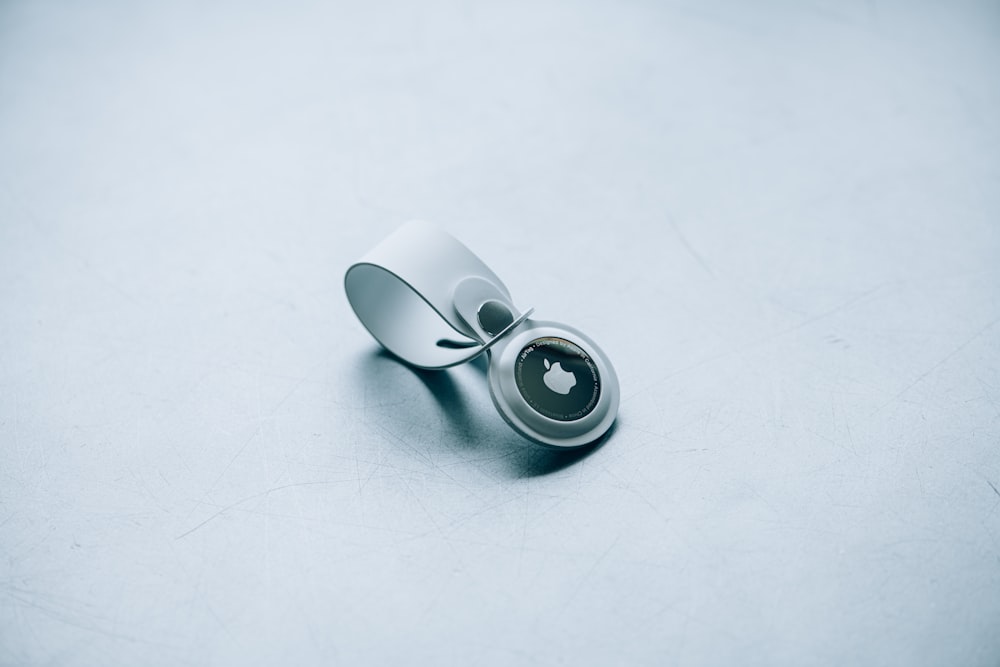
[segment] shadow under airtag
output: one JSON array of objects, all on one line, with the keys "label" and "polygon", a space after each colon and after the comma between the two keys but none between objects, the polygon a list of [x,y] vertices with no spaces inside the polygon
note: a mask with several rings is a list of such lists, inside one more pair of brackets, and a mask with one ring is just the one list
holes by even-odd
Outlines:
[{"label": "shadow under airtag", "polygon": [[521,476],[525,477],[536,476],[542,476],[560,471],[586,458],[601,448],[617,428],[617,420],[605,435],[596,441],[587,445],[562,450],[553,448],[533,447],[524,452],[524,459],[520,465],[522,469]]},{"label": "shadow under airtag", "polygon": [[[411,366],[383,348],[380,348],[364,359],[365,366],[369,367],[393,365],[397,369],[405,369],[421,381],[440,408],[440,412],[450,425],[453,437],[449,441],[464,447],[475,446],[482,426],[479,422],[479,416],[476,411],[470,410],[466,395],[455,380],[454,376],[446,370],[431,370],[421,369]],[[372,373],[373,377],[383,377],[385,373]],[[388,382],[387,391],[397,390]]]},{"label": "shadow under airtag", "polygon": [[488,353],[483,353],[468,362],[470,366],[476,369],[482,373],[484,377],[488,375],[489,365],[489,358]]},{"label": "shadow under airtag", "polygon": [[[478,410],[471,410],[465,393],[448,370],[425,370],[410,366],[382,347],[364,359],[365,367],[382,367],[369,376],[387,380],[387,390],[393,385],[385,371],[385,365],[391,363],[408,370],[421,381],[434,399],[451,428],[449,443],[478,451],[487,450],[498,455],[469,460],[470,464],[480,468],[487,464],[501,469],[496,472],[517,478],[542,476],[560,471],[582,460],[599,449],[615,429],[614,425],[602,439],[587,446],[565,450],[561,450],[535,445],[512,431],[492,409],[489,414],[480,414]],[[489,369],[488,356],[484,354],[470,361],[470,365],[486,376]]]}]

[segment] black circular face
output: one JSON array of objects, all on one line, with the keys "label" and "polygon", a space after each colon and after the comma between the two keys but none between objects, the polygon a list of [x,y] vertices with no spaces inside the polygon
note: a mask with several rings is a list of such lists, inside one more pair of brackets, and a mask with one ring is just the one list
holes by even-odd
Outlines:
[{"label": "black circular face", "polygon": [[571,421],[579,419],[590,413],[597,404],[601,391],[600,377],[595,363],[583,349],[566,339],[555,337],[546,337],[533,340],[522,349],[515,362],[515,382],[522,396],[531,407],[544,416],[560,421]]}]

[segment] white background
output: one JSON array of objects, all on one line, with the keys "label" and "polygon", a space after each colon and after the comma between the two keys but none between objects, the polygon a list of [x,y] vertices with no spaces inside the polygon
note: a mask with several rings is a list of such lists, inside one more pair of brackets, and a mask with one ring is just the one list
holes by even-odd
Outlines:
[{"label": "white background", "polygon": [[[0,6],[0,663],[7,665],[497,664],[996,665],[1000,655],[1000,13],[995,2],[720,2],[436,3],[5,3]],[[431,219],[461,238],[505,279],[519,305],[588,331],[615,361],[623,388],[619,426],[605,445],[585,456],[556,457],[519,439],[493,411],[479,365],[420,375],[383,355],[351,313],[341,288],[344,269],[404,220]]]}]

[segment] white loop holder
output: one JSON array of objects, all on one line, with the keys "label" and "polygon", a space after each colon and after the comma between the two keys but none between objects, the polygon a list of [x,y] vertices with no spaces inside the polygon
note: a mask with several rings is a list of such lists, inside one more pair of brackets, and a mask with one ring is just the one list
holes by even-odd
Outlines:
[{"label": "white loop holder", "polygon": [[608,432],[617,415],[620,391],[617,377],[611,363],[594,341],[577,329],[559,323],[529,319],[533,309],[521,311],[514,306],[506,286],[472,251],[446,232],[426,222],[412,221],[401,226],[346,271],[345,288],[348,299],[360,321],[381,345],[404,362],[417,368],[438,370],[464,363],[486,352],[489,358],[488,377],[491,397],[499,413],[516,432],[541,445],[561,449],[593,444]]}]

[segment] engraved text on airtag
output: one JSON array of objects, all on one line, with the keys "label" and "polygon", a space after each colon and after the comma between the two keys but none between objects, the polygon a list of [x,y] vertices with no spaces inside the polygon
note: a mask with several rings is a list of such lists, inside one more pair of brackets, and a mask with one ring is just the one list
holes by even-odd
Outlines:
[{"label": "engraved text on airtag", "polygon": [[515,382],[522,396],[531,407],[544,416],[560,421],[571,421],[579,419],[590,413],[597,404],[601,389],[599,373],[593,360],[582,348],[566,339],[555,337],[545,337],[533,340],[524,347],[518,355],[515,364]]}]

